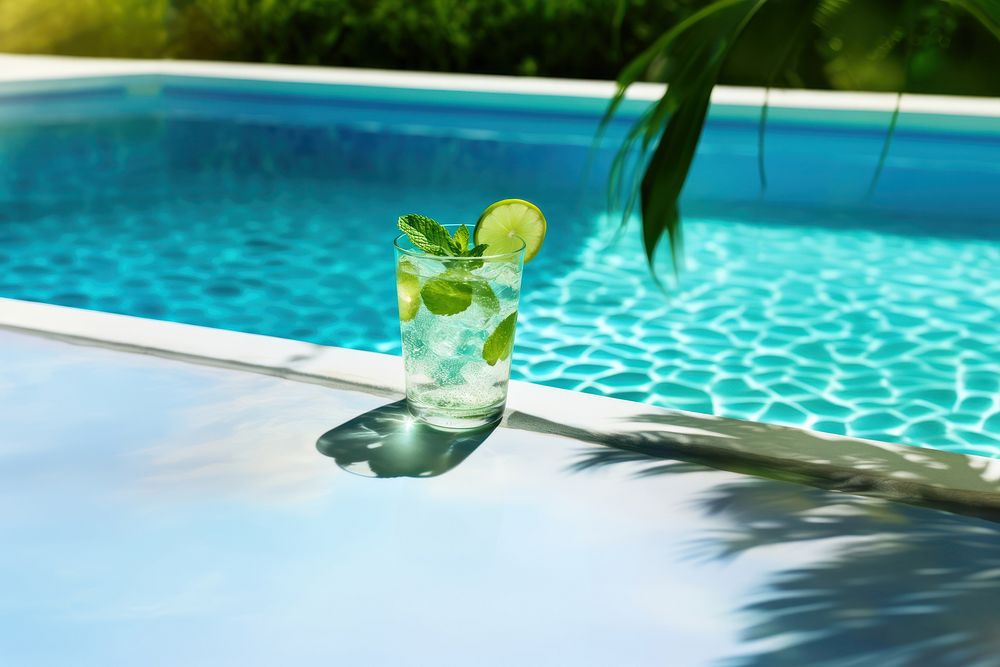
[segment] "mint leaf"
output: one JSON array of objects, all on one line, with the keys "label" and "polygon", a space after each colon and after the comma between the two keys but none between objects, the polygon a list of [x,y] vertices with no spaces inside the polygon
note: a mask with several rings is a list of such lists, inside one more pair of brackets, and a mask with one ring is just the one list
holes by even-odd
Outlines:
[{"label": "mint leaf", "polygon": [[[487,248],[487,244],[482,244],[476,246],[467,252],[464,256],[467,257],[481,257]],[[481,260],[470,260],[472,261],[463,262],[467,270],[471,271],[482,267],[484,262]]]},{"label": "mint leaf", "polygon": [[464,256],[467,250],[470,237],[470,233],[468,227],[463,223],[455,232],[452,242],[452,247],[457,256]]},{"label": "mint leaf", "polygon": [[472,285],[473,297],[476,303],[486,312],[489,318],[500,312],[500,303],[497,296],[489,284],[482,280],[476,280]]},{"label": "mint leaf", "polygon": [[400,230],[407,235],[413,245],[427,253],[438,256],[453,256],[452,241],[447,231],[441,224],[430,218],[419,214],[409,214],[399,217],[397,224]]},{"label": "mint leaf", "polygon": [[431,313],[438,315],[453,315],[464,311],[471,305],[473,296],[473,288],[469,283],[454,277],[447,271],[427,281],[420,292],[424,304]]},{"label": "mint leaf", "polygon": [[506,317],[489,336],[485,341],[482,355],[484,360],[491,366],[495,365],[498,361],[503,360],[510,356],[513,347],[517,316],[516,311]]}]

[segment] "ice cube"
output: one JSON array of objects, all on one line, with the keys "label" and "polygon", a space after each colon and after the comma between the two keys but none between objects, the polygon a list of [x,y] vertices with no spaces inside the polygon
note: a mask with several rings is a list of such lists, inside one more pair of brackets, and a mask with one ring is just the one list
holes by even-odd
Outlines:
[{"label": "ice cube", "polygon": [[509,262],[496,262],[492,267],[489,278],[490,281],[515,290],[519,288],[521,277],[521,270],[516,264]]}]

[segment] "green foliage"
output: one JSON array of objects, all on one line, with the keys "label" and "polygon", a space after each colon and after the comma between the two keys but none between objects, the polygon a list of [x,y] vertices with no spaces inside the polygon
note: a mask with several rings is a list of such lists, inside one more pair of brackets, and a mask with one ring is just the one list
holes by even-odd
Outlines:
[{"label": "green foliage", "polygon": [[[670,29],[626,68],[620,76],[618,92],[610,106],[605,122],[622,101],[627,88],[655,66],[659,76],[670,83],[664,95],[630,131],[615,163],[616,173],[625,170],[636,145],[640,149],[637,159],[646,164],[640,187],[644,247],[651,266],[659,241],[665,235],[669,237],[675,270],[680,264],[680,220],[677,202],[687,176],[708,110],[712,91],[730,48],[748,22],[766,0],[718,0]],[[622,197],[622,187],[632,190],[626,193],[623,220],[627,220],[635,203],[635,186],[616,177],[611,197]]]},{"label": "green foliage", "polygon": [[616,0],[296,0],[189,0],[175,3],[178,7],[172,52],[175,57],[223,59],[422,70],[612,78],[626,58],[637,52],[661,24],[674,21],[698,3],[694,0],[663,2],[642,0],[632,3],[634,9],[622,26],[622,55],[609,54]]},{"label": "green foliage", "polygon": [[[207,60],[229,60],[606,79],[612,79],[662,33],[711,3],[699,0],[0,0],[0,51],[122,57],[168,57]],[[806,87],[896,90],[901,80],[902,54],[893,48],[879,60],[870,60],[879,35],[891,34],[900,0],[829,1],[820,3],[827,14],[827,37],[809,32],[806,48],[790,61],[774,84]],[[981,29],[997,0],[929,0],[922,3],[936,27],[913,56],[911,85],[916,92],[996,94],[998,53],[988,31]],[[719,74],[722,84],[767,85],[769,73],[760,63],[771,63],[790,34],[781,9],[792,11],[817,4],[807,0],[770,0],[738,43]]]},{"label": "green foliage", "polygon": [[23,53],[43,53],[100,56],[158,57],[166,52],[169,39],[168,30],[169,1],[163,0],[0,0],[0,52]]}]

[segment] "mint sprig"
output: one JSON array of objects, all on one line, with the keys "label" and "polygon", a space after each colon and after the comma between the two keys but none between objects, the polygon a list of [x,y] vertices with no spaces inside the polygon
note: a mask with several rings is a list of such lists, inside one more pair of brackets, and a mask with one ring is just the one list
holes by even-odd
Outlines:
[{"label": "mint sprig", "polygon": [[457,256],[463,256],[467,250],[470,237],[470,233],[468,227],[463,223],[455,232],[453,237],[451,240],[451,247]]},{"label": "mint sprig", "polygon": [[[495,315],[500,309],[499,299],[488,283],[470,272],[482,267],[483,259],[469,259],[462,262],[444,262],[448,266],[444,272],[428,280],[419,291],[419,299],[430,312],[436,315],[451,316],[465,311],[475,299],[489,316]],[[429,217],[418,214],[407,214],[398,219],[398,228],[406,234],[414,246],[432,256],[459,258],[479,258],[485,253],[488,245],[482,244],[469,248],[471,237],[470,229],[464,223],[455,232],[453,236],[439,223]]]},{"label": "mint sprig", "polygon": [[471,237],[470,229],[463,223],[455,232],[453,237],[448,232],[441,224],[429,217],[418,214],[408,214],[399,217],[397,224],[400,230],[407,235],[413,245],[427,253],[435,256],[458,257],[481,257],[487,248],[485,244],[477,245],[470,249],[469,244]]},{"label": "mint sprig", "polygon": [[436,221],[426,216],[415,214],[408,214],[398,218],[398,224],[400,230],[407,235],[413,245],[423,251],[436,256],[454,256],[452,240],[446,229]]}]

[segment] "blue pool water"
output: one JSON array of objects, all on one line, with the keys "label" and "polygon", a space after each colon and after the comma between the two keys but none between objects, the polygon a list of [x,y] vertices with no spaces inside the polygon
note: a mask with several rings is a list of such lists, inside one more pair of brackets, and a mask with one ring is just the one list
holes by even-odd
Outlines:
[{"label": "blue pool water", "polygon": [[447,222],[471,221],[488,202],[513,195],[533,200],[546,212],[551,227],[544,251],[526,271],[513,373],[519,379],[677,408],[1000,458],[1000,206],[988,194],[1000,191],[1000,133],[936,131],[904,122],[875,199],[862,198],[882,139],[879,125],[778,122],[768,132],[769,190],[759,196],[754,122],[715,117],[703,142],[687,197],[687,267],[678,289],[665,298],[650,281],[634,229],[612,244],[600,176],[609,156],[600,152],[589,181],[584,171],[595,115],[591,109],[500,110],[451,100],[385,101],[370,91],[365,98],[330,100],[228,91],[177,83],[149,96],[113,87],[87,95],[0,96],[0,295],[394,353],[399,353],[391,249],[396,215],[417,210]]}]

